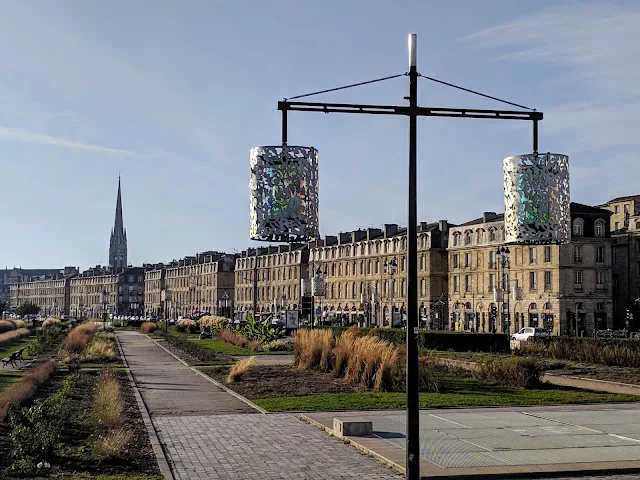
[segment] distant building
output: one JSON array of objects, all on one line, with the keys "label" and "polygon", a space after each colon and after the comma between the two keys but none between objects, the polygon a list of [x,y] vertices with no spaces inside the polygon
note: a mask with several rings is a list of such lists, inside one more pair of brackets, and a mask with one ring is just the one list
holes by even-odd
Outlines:
[{"label": "distant building", "polygon": [[124,227],[122,209],[120,177],[119,176],[116,207],[115,220],[110,239],[109,256],[109,267],[113,269],[121,269],[127,267],[127,239],[126,230]]},{"label": "distant building", "polygon": [[5,301],[11,306],[15,307],[17,306],[19,291],[14,288],[15,293],[12,299],[11,286],[24,283],[34,279],[49,278],[56,277],[60,275],[67,276],[78,272],[77,267],[69,267],[53,269],[24,269],[15,267],[11,269],[0,270],[0,301]]}]

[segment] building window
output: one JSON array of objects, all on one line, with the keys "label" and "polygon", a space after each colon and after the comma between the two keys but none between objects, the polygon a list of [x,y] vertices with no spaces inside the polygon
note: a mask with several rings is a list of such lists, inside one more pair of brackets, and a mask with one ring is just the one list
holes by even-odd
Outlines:
[{"label": "building window", "polygon": [[605,235],[605,224],[604,220],[600,219],[598,219],[595,223],[595,236],[598,237],[604,237]]},{"label": "building window", "polygon": [[537,260],[537,251],[536,247],[530,247],[529,250],[529,263],[531,264],[535,264]]},{"label": "building window", "polygon": [[620,228],[620,222],[616,221],[615,224],[614,228],[615,230],[619,230]]},{"label": "building window", "polygon": [[458,246],[459,244],[459,233],[455,233],[453,236],[453,246]]},{"label": "building window", "polygon": [[496,230],[492,228],[492,229],[489,230],[489,235],[491,243],[496,241]]},{"label": "building window", "polygon": [[401,284],[402,296],[406,296],[406,281],[404,280],[402,280]]},{"label": "building window", "polygon": [[465,253],[465,267],[470,269],[472,261],[471,253]]},{"label": "building window", "polygon": [[582,247],[580,246],[575,246],[574,249],[574,261],[575,263],[579,263],[582,262]]},{"label": "building window", "polygon": [[544,289],[547,290],[551,290],[552,286],[552,272],[550,271],[545,271],[544,276]]},{"label": "building window", "polygon": [[423,298],[426,294],[426,280],[423,278],[422,280],[421,278],[420,294]]},{"label": "building window", "polygon": [[624,211],[627,215],[628,214],[630,210],[630,206],[629,204],[625,204],[624,207]]},{"label": "building window", "polygon": [[471,232],[468,231],[464,233],[464,245],[469,245],[471,242]]},{"label": "building window", "polygon": [[603,246],[597,246],[596,249],[596,256],[595,261],[598,263],[604,263],[605,247]]},{"label": "building window", "polygon": [[596,310],[599,311],[605,311],[604,302],[597,302],[596,305]]},{"label": "building window", "polygon": [[367,273],[370,275],[372,272],[372,264],[371,260],[368,260],[367,267]]},{"label": "building window", "polygon": [[619,205],[615,205],[615,213],[618,214],[620,213],[620,207]]},{"label": "building window", "polygon": [[459,268],[459,254],[454,254],[453,257],[453,262],[454,268]]},{"label": "building window", "polygon": [[604,289],[604,272],[602,271],[596,271],[596,288],[599,289]]},{"label": "building window", "polygon": [[574,220],[573,225],[573,235],[576,236],[581,236],[583,235],[584,227],[584,223],[582,219],[579,218]]},{"label": "building window", "polygon": [[618,251],[615,249],[613,249],[612,252],[612,262],[613,264],[617,264],[618,262]]},{"label": "building window", "polygon": [[425,256],[423,253],[420,258],[420,269],[423,270],[425,269]]},{"label": "building window", "polygon": [[496,264],[496,254],[494,250],[491,250],[489,254],[489,268],[495,268]]},{"label": "building window", "polygon": [[579,270],[575,272],[575,286],[579,288],[582,288],[583,280],[583,276],[582,271]]},{"label": "building window", "polygon": [[466,275],[465,278],[465,292],[470,292],[471,290],[471,275]]},{"label": "building window", "polygon": [[551,262],[551,246],[545,246],[544,249],[544,261],[547,263]]},{"label": "building window", "polygon": [[530,277],[530,290],[536,290],[537,288],[537,272],[530,272],[529,279]]},{"label": "building window", "polygon": [[492,292],[496,287],[496,275],[495,273],[491,273],[489,276],[489,291]]},{"label": "building window", "polygon": [[460,279],[458,275],[454,276],[454,292],[459,292],[459,281]]},{"label": "building window", "polygon": [[375,267],[375,273],[378,274],[379,272],[380,261],[378,260],[376,260]]}]

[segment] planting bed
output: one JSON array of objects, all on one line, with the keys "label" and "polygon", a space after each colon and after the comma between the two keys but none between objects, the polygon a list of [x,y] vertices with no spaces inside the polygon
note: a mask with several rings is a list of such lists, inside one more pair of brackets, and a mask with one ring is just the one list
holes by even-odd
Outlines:
[{"label": "planting bed", "polygon": [[[94,478],[100,475],[112,475],[122,478],[145,476],[160,478],[157,463],[131,387],[125,372],[114,372],[120,386],[127,426],[132,432],[131,439],[121,452],[113,457],[99,458],[92,452],[92,445],[95,439],[95,431],[88,421],[94,389],[98,373],[83,371],[78,374],[67,403],[69,409],[65,417],[61,441],[55,449],[51,461],[51,470],[43,472],[39,477],[54,478],[58,475],[62,478]],[[0,479],[4,479],[2,472],[9,466],[11,445],[9,420],[6,420],[0,427]],[[58,372],[53,374],[49,382],[39,388],[35,396],[26,402],[26,406],[32,405],[36,398],[46,398],[55,394],[60,388],[64,380],[70,374],[63,372]]]},{"label": "planting bed", "polygon": [[615,367],[574,362],[558,362],[554,365],[551,361],[550,366],[555,368],[548,369],[548,372],[555,375],[564,375],[595,379],[629,384],[640,385],[640,369],[636,368],[622,367]]},{"label": "planting bed", "polygon": [[[240,394],[250,399],[310,395],[325,393],[350,393],[359,391],[358,387],[348,383],[344,379],[336,378],[329,374],[313,370],[300,370],[296,368],[287,366],[255,366],[245,374],[240,381],[228,386]],[[230,366],[221,366],[200,369],[205,373],[226,386],[226,379]]]},{"label": "planting bed", "polygon": [[[359,387],[325,373],[314,370],[300,370],[296,368],[281,366],[255,366],[237,382],[227,386],[269,411],[330,411],[405,408],[406,395],[402,392],[380,392],[362,391]],[[529,389],[491,385],[478,379],[458,377],[444,373],[437,373],[439,393],[420,392],[420,408],[441,408],[471,406],[502,406],[618,402],[640,401],[639,396],[595,393],[576,389],[552,387],[544,385],[536,389]],[[201,370],[224,385],[230,367],[209,367]]]}]

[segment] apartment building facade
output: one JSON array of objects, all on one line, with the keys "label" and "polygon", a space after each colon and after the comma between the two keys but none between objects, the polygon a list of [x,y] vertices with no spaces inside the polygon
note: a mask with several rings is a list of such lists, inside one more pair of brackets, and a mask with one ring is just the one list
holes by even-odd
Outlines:
[{"label": "apartment building facade", "polygon": [[20,282],[10,284],[10,305],[16,307],[24,303],[31,303],[40,307],[42,314],[58,316],[61,315],[69,315],[70,299],[70,292],[69,288],[71,279],[78,274],[78,270],[74,267],[66,267],[55,275],[46,275],[24,279]]}]

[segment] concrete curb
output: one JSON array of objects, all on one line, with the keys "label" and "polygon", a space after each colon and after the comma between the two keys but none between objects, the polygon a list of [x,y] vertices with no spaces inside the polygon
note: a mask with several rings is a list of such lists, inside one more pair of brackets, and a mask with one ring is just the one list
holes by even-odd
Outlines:
[{"label": "concrete curb", "polygon": [[126,369],[129,380],[134,392],[139,410],[143,418],[156,459],[162,476],[167,480],[175,480],[174,476],[168,462],[154,426],[152,422],[148,411],[139,391],[132,374],[118,338],[116,334],[115,338],[117,346]]},{"label": "concrete curb", "polygon": [[189,368],[194,372],[212,383],[227,393],[233,396],[239,400],[245,403],[262,414],[266,414],[270,413],[249,400],[245,397],[230,389],[218,382],[212,378],[201,372],[195,367],[190,366],[188,363],[181,359],[172,352],[154,340],[154,343]]}]

